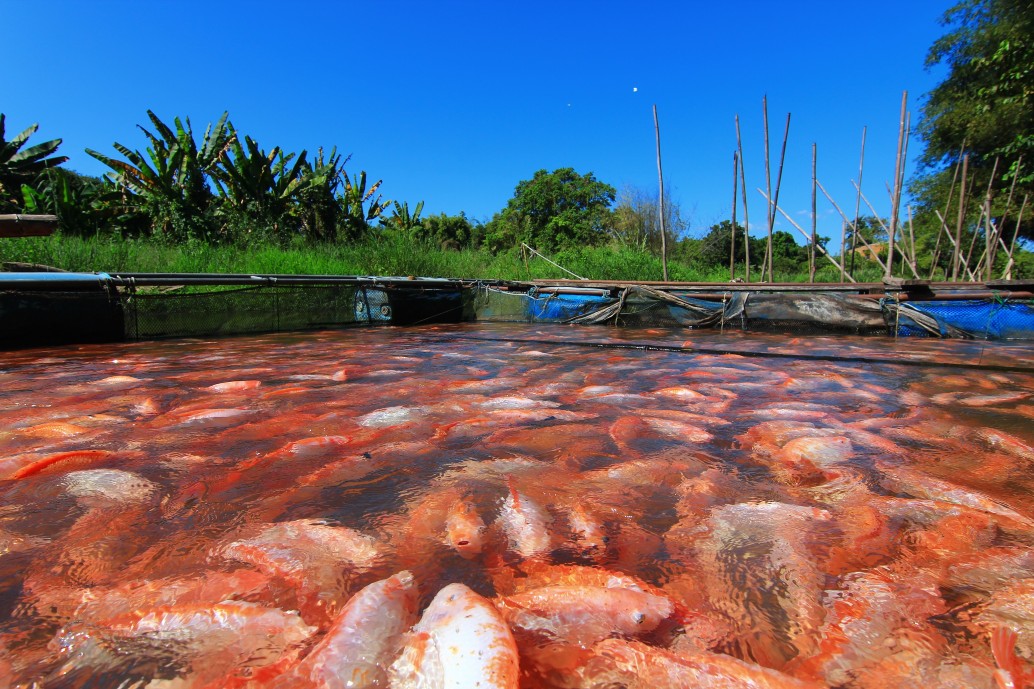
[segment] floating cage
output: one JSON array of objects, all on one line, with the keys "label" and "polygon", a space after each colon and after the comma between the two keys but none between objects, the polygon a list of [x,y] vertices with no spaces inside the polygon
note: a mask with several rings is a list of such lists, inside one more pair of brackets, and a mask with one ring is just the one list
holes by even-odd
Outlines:
[{"label": "floating cage", "polygon": [[1034,297],[1029,283],[1011,282],[957,284],[895,281],[884,283],[813,285],[773,284],[603,283],[480,281],[394,277],[184,274],[0,273],[0,345],[6,348],[47,344],[216,336],[319,329],[363,325],[413,325],[433,323],[506,322],[596,324],[629,327],[670,327],[798,334],[838,334],[1006,340],[1034,340]]}]

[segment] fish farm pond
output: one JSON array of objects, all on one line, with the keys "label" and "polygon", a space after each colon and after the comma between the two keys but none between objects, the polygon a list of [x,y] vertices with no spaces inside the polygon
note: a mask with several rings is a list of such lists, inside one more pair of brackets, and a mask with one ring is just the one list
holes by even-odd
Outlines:
[{"label": "fish farm pond", "polygon": [[590,326],[465,323],[35,348],[0,352],[0,688],[389,687],[1020,687],[1034,675],[1034,343],[844,336],[811,336]]}]

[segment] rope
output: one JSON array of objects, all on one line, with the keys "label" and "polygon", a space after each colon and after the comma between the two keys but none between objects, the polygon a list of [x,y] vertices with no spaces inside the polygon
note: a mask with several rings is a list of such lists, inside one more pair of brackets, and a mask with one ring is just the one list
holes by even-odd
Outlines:
[{"label": "rope", "polygon": [[567,269],[554,262],[525,243],[522,242],[522,248],[525,249],[538,256],[547,262],[579,280],[587,280],[587,278],[582,277]]}]

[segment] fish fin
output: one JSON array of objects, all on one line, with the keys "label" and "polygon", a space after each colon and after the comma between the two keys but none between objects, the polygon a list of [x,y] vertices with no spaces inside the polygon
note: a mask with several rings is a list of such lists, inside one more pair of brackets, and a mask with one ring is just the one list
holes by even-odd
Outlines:
[{"label": "fish fin", "polygon": [[521,509],[520,500],[519,494],[516,488],[512,475],[507,476],[507,482],[509,490],[513,499],[514,509],[519,510]]},{"label": "fish fin", "polygon": [[1008,627],[1001,625],[994,628],[991,637],[991,649],[995,662],[999,669],[994,674],[996,684],[1002,689],[1014,689],[1018,686],[1016,682],[1023,674],[1014,651],[1017,638],[1016,632]]}]

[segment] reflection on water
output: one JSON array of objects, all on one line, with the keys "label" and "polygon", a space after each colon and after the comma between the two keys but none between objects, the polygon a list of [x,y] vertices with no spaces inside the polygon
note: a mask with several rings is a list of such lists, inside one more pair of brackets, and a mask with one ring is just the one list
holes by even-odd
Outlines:
[{"label": "reflection on water", "polygon": [[[753,682],[770,686],[982,686],[1026,680],[1034,641],[1034,349],[1018,345],[841,338],[816,339],[587,328],[466,325],[84,347],[5,353],[0,360],[0,670],[15,686],[112,687],[171,681],[177,686],[346,686],[330,679],[346,654],[327,647],[384,637],[359,663],[368,686],[411,686],[417,634],[405,634],[433,600],[417,631],[426,636],[448,601],[462,599],[449,584],[463,583],[517,648],[522,686],[675,686]],[[362,624],[346,632],[339,620],[362,611]],[[486,669],[489,686],[506,685],[509,676]]]}]

